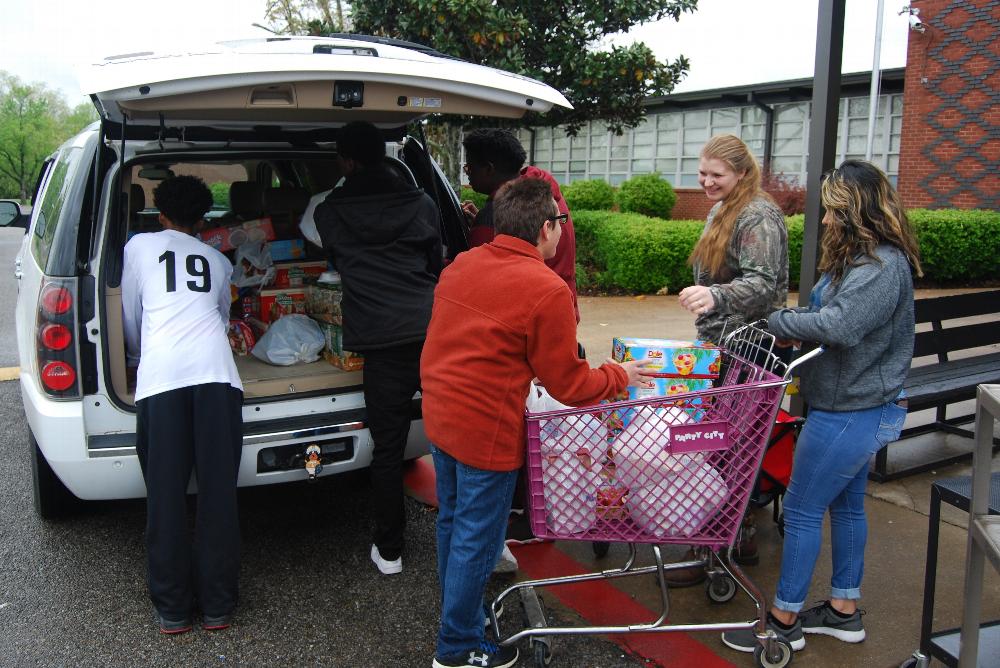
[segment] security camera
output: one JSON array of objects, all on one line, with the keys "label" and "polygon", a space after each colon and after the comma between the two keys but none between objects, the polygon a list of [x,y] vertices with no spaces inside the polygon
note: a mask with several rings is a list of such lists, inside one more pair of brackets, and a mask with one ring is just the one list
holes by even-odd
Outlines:
[{"label": "security camera", "polygon": [[925,24],[919,18],[920,9],[908,6],[904,6],[899,14],[909,14],[909,26],[911,30],[921,33],[925,32],[926,28]]}]

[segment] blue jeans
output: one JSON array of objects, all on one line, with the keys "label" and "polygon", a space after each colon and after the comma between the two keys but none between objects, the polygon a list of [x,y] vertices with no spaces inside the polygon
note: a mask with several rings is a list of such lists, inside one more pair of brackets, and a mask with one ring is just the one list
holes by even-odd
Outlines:
[{"label": "blue jeans", "polygon": [[797,613],[804,605],[821,545],[823,518],[828,508],[831,517],[832,564],[831,598],[860,599],[867,529],[864,500],[869,460],[880,449],[898,438],[907,410],[892,402],[869,409],[843,412],[834,412],[811,409],[797,442],[791,480],[784,499],[785,533],[780,575],[774,605],[777,609]]},{"label": "blue jeans", "polygon": [[484,637],[484,595],[487,582],[501,553],[518,471],[501,472],[484,470],[463,464],[436,447],[432,447],[439,510],[437,522],[437,546],[438,570],[442,601],[441,622],[436,649],[438,657],[445,657],[478,648]]}]

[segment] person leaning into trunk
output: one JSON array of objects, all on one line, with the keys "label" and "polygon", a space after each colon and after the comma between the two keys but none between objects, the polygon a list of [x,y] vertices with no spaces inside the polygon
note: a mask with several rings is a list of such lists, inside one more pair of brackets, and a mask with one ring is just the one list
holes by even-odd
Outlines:
[{"label": "person leaning into trunk", "polygon": [[[237,480],[242,447],[242,388],[227,335],[231,299],[230,276],[234,267],[223,254],[192,236],[212,204],[212,194],[201,180],[191,176],[178,176],[159,183],[153,194],[163,231],[135,235],[125,246],[121,287],[124,331],[129,367],[138,366],[135,393],[137,432],[136,448],[147,492],[146,536],[149,592],[161,633],[176,634],[190,631],[196,602],[203,615],[202,624],[207,631],[228,628],[237,603],[240,562],[240,541],[237,505]],[[186,493],[193,467],[198,488],[194,546],[187,535]]]},{"label": "person leaning into trunk", "polygon": [[323,246],[342,279],[343,346],[348,351],[364,353],[363,389],[367,418],[374,445],[370,470],[374,489],[374,534],[370,557],[382,574],[401,573],[405,522],[403,483],[403,459],[412,418],[412,399],[420,387],[420,357],[431,313],[434,289],[443,263],[438,206],[420,189],[403,180],[386,162],[384,140],[376,126],[366,122],[351,122],[338,132],[337,161],[345,180],[315,210],[315,221]]},{"label": "person leaning into trunk", "polygon": [[543,263],[556,252],[564,223],[548,184],[538,179],[516,179],[499,188],[493,204],[497,235],[491,242],[462,253],[442,272],[421,361],[424,427],[432,446],[438,502],[437,553],[442,608],[434,668],[475,667],[504,668],[517,662],[517,647],[502,647],[485,639],[484,591],[501,551],[516,479],[526,454],[524,410],[532,378],[537,377],[554,398],[569,405],[589,405],[617,395],[631,382],[638,385],[645,360],[620,364],[610,361],[593,370],[577,354],[576,323],[571,294],[565,282]]}]

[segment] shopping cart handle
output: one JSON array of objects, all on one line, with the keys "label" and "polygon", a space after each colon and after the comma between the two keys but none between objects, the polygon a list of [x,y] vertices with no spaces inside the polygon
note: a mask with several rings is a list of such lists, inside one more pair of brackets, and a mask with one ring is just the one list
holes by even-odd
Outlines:
[{"label": "shopping cart handle", "polygon": [[794,369],[803,364],[821,355],[825,350],[825,346],[821,345],[794,359],[787,367],[784,377],[788,380],[790,378]]}]

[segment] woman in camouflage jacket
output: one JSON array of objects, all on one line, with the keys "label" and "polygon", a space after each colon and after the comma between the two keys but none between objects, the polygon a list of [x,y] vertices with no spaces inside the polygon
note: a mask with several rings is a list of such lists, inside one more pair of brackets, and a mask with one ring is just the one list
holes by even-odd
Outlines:
[{"label": "woman in camouflage jacket", "polygon": [[720,135],[711,138],[702,149],[699,166],[699,182],[709,200],[716,202],[709,213],[704,230],[689,259],[694,269],[695,285],[680,291],[680,304],[697,316],[696,323],[699,339],[718,343],[726,318],[736,317],[746,322],[753,322],[786,305],[788,282],[788,253],[787,232],[783,214],[770,196],[762,190],[760,169],[745,143],[733,135]]},{"label": "woman in camouflage jacket", "polygon": [[[696,325],[699,339],[719,344],[725,321],[732,316],[749,323],[764,318],[772,312],[785,307],[788,287],[788,253],[787,232],[783,214],[769,195],[762,190],[760,169],[748,148],[739,138],[729,134],[712,137],[700,151],[699,182],[709,200],[716,202],[708,214],[704,230],[689,259],[694,269],[695,285],[686,288],[679,293],[680,304],[696,315]],[[744,519],[739,540],[732,555],[738,564],[751,565],[758,563],[759,557],[755,540],[756,526],[753,514],[748,513]],[[672,570],[664,576],[669,586],[680,587],[697,584],[705,579],[705,568],[697,566]],[[692,549],[681,560],[690,561],[696,558]]]}]

